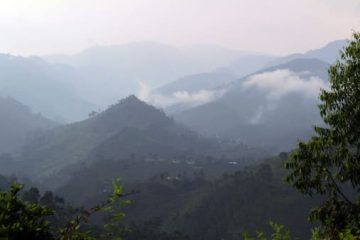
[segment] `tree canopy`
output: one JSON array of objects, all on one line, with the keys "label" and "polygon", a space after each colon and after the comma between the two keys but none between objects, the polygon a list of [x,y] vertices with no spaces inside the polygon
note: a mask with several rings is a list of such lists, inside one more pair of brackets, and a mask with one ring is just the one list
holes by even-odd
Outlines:
[{"label": "tree canopy", "polygon": [[0,238],[11,239],[40,239],[48,240],[53,238],[50,228],[49,222],[45,220],[45,216],[50,216],[54,213],[50,209],[39,205],[35,203],[30,203],[20,200],[17,195],[22,189],[24,185],[13,183],[9,192],[0,192]]},{"label": "tree canopy", "polygon": [[321,91],[320,98],[321,102],[319,106],[321,116],[325,123],[325,127],[315,127],[316,135],[306,142],[300,142],[297,149],[291,155],[285,166],[291,171],[286,180],[302,193],[310,195],[319,194],[324,197],[322,203],[312,211],[310,218],[319,221],[328,238],[337,239],[340,232],[350,228],[354,233],[360,229],[360,200],[359,196],[360,184],[360,69],[360,33],[354,33],[348,44],[340,53],[340,58],[329,69],[329,75],[330,89]]}]

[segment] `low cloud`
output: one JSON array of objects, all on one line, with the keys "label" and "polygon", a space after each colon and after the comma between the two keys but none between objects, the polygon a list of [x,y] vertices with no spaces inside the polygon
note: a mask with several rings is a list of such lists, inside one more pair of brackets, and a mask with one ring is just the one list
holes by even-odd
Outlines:
[{"label": "low cloud", "polygon": [[328,87],[322,79],[318,77],[310,76],[306,78],[301,77],[305,74],[296,73],[286,69],[283,69],[270,72],[266,72],[254,75],[250,77],[242,84],[245,89],[255,88],[264,90],[269,100],[277,100],[286,95],[290,93],[302,93],[308,97],[316,97],[319,95],[320,89],[327,89]]},{"label": "low cloud", "polygon": [[321,89],[328,89],[328,85],[321,78],[312,76],[310,72],[306,72],[296,73],[286,69],[269,72],[266,72],[254,75],[250,77],[243,82],[243,91],[245,92],[253,90],[257,90],[258,97],[265,96],[266,102],[258,103],[261,104],[249,118],[249,124],[258,124],[262,122],[267,113],[273,111],[277,108],[279,101],[285,96],[292,93],[298,93],[307,98],[317,98]]},{"label": "low cloud", "polygon": [[206,103],[212,101],[221,96],[225,92],[218,90],[220,91],[206,90],[200,90],[194,93],[190,93],[186,91],[177,91],[169,95],[165,95],[157,93],[152,92],[150,88],[144,83],[140,81],[139,86],[140,86],[137,96],[142,100],[150,104],[163,108],[167,108],[177,104],[188,104],[194,106]]}]

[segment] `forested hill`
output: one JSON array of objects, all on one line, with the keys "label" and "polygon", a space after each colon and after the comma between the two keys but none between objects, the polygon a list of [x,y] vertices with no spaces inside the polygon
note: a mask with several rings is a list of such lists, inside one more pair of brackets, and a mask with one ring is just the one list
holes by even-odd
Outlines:
[{"label": "forested hill", "polygon": [[[177,157],[185,155],[189,158],[197,156],[209,156],[216,157],[231,156],[239,158],[254,159],[257,151],[240,144],[232,143],[225,148],[215,140],[204,138],[179,125],[161,111],[141,101],[134,96],[129,96],[101,113],[95,113],[89,119],[69,125],[61,126],[52,130],[42,132],[29,140],[18,160],[21,168],[27,169],[26,173],[37,180],[43,180],[49,177],[56,179],[54,175],[74,164],[87,163],[98,160],[129,159],[136,157],[142,159],[150,157],[158,160],[162,159],[170,161]],[[57,185],[65,179],[61,178]]]},{"label": "forested hill", "polygon": [[154,108],[140,101],[135,96],[131,96],[111,106],[106,110],[93,116],[83,121],[59,127],[49,131],[44,131],[28,141],[24,148],[19,160],[24,162],[24,164],[28,164],[31,170],[30,173],[37,175],[39,172],[42,177],[57,171],[70,164],[77,163],[84,160],[88,155],[91,150],[107,139],[113,136],[128,127],[134,127],[140,129],[146,129],[156,122],[165,123],[171,120],[166,118],[165,114]]}]

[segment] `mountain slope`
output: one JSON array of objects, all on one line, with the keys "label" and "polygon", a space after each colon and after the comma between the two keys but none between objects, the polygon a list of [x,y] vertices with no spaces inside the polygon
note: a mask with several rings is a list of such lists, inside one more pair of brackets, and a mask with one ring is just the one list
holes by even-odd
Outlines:
[{"label": "mountain slope", "polygon": [[6,152],[11,153],[21,146],[24,142],[27,136],[30,132],[42,129],[47,129],[52,127],[56,125],[56,123],[45,118],[42,115],[31,112],[30,108],[11,98],[4,98],[0,97],[0,111],[1,115],[0,122],[0,154]]}]

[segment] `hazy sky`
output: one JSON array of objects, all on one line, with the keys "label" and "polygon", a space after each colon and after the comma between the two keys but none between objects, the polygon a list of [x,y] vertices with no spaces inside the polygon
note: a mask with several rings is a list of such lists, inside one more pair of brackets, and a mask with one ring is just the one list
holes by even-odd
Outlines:
[{"label": "hazy sky", "polygon": [[31,54],[72,53],[93,45],[118,44],[136,41],[153,41],[176,45],[197,44],[201,43],[214,44],[236,49],[281,54],[297,52],[319,47],[330,41],[349,37],[353,30],[360,30],[360,0],[0,0],[0,52],[27,55]]}]

